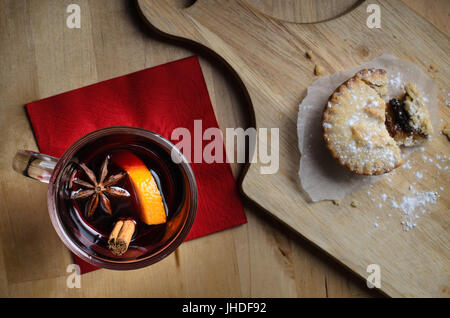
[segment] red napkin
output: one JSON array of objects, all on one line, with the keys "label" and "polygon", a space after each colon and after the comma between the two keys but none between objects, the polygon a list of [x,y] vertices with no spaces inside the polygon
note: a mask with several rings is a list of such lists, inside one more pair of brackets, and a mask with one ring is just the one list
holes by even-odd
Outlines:
[{"label": "red napkin", "polygon": [[[190,129],[193,144],[194,132],[194,120],[201,119],[203,131],[211,127],[218,127],[199,62],[196,56],[177,61],[129,74],[30,103],[26,107],[40,152],[59,157],[76,140],[94,130],[105,127],[121,125],[139,127],[153,131],[170,140],[174,128],[183,127]],[[246,219],[229,163],[196,163],[191,163],[198,184],[199,204],[196,219],[187,239],[192,239],[245,223]],[[74,259],[83,273],[97,269],[74,255]],[[176,144],[178,140],[171,140]]]}]

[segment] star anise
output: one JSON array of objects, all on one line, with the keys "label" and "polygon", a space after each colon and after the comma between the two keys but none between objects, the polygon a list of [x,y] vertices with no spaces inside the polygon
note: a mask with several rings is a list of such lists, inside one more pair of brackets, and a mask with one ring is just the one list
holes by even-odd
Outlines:
[{"label": "star anise", "polygon": [[84,188],[86,188],[71,192],[71,198],[76,200],[90,197],[87,206],[87,217],[91,217],[94,213],[100,203],[103,208],[108,214],[112,215],[111,204],[107,194],[113,197],[128,197],[130,196],[129,192],[122,188],[115,186],[126,174],[122,172],[114,175],[112,175],[107,178],[108,170],[109,157],[107,156],[101,166],[100,177],[98,181],[93,171],[87,167],[84,163],[79,164],[79,165],[88,177],[90,182],[83,181],[77,178],[72,181],[74,183]]}]

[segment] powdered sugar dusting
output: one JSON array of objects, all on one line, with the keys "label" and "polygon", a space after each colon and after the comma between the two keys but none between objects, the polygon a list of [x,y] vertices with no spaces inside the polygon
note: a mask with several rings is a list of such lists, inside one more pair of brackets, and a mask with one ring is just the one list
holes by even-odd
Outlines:
[{"label": "powdered sugar dusting", "polygon": [[437,192],[432,191],[426,192],[419,192],[412,188],[411,195],[406,196],[406,195],[402,197],[402,201],[398,206],[403,215],[403,219],[402,223],[403,227],[403,230],[407,231],[415,227],[416,227],[416,221],[419,217],[415,212],[419,212],[424,215],[427,211],[426,209],[427,205],[434,205],[437,201],[440,196]]},{"label": "powdered sugar dusting", "polygon": [[402,78],[402,76],[400,72],[396,72],[398,73],[393,73],[388,74],[389,78],[389,86],[390,90],[389,95],[389,99],[394,97],[400,93],[404,90],[404,82]]},{"label": "powdered sugar dusting", "polygon": [[[404,190],[399,189],[402,194],[401,196],[387,193],[383,193],[378,196],[373,195],[371,190],[365,192],[378,209],[383,210],[387,212],[387,216],[384,220],[376,216],[376,223],[382,227],[382,221],[391,222],[396,216],[400,218],[400,226],[405,231],[411,230],[419,226],[419,219],[424,215],[431,213],[431,207],[437,203],[441,195],[445,194],[445,187],[437,183],[436,175],[440,175],[440,173],[449,173],[447,169],[441,165],[447,164],[450,158],[443,154],[438,153],[433,155],[435,161],[429,162],[430,157],[420,154],[412,158],[407,161],[408,168],[411,172],[402,171],[402,178],[406,178],[409,186]],[[431,177],[431,183],[435,183],[436,189],[428,189],[418,190],[415,188],[426,183],[421,180]],[[398,172],[394,171],[389,176],[393,176]],[[398,214],[392,214],[391,211],[398,211]],[[421,169],[417,169],[420,163]]]}]

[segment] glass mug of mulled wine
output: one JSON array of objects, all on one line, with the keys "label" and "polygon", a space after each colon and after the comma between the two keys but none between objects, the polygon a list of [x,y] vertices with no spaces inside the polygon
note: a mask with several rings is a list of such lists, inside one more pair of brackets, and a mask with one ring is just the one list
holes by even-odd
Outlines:
[{"label": "glass mug of mulled wine", "polygon": [[172,143],[155,133],[144,129],[129,127],[108,127],[90,133],[72,144],[59,159],[30,151],[19,150],[13,161],[14,170],[24,175],[49,184],[47,199],[49,213],[53,225],[57,233],[66,246],[75,254],[89,263],[100,267],[119,270],[141,268],[157,262],[171,253],[183,242],[191,228],[196,214],[198,202],[197,186],[193,172],[187,160]]}]

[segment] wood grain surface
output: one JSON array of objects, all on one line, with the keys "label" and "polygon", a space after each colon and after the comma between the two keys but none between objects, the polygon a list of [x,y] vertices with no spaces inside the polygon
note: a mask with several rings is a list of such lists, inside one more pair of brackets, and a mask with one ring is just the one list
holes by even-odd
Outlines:
[{"label": "wood grain surface", "polygon": [[[172,255],[151,267],[127,272],[100,270],[82,276],[81,289],[68,289],[66,268],[72,261],[70,254],[58,238],[49,220],[46,204],[46,185],[18,176],[11,168],[11,161],[17,149],[37,149],[23,106],[28,102],[170,61],[196,54],[200,56],[201,63],[216,116],[221,127],[246,127],[249,123],[245,97],[230,73],[214,56],[195,47],[187,47],[167,41],[148,31],[141,21],[132,2],[119,0],[78,0],[81,10],[81,29],[68,29],[65,24],[67,6],[75,1],[68,0],[1,0],[0,5],[0,124],[0,265],[0,296],[5,297],[110,297],[354,297],[380,296],[367,288],[364,282],[283,226],[251,206],[246,207],[248,224],[185,243]],[[445,23],[448,10],[442,10],[449,2],[436,0],[433,12],[429,7],[417,9],[437,25]],[[236,176],[242,167],[233,164],[233,172]]]},{"label": "wood grain surface", "polygon": [[[448,188],[450,184],[449,173],[441,168],[443,156],[445,168],[449,154],[447,137],[439,135],[439,127],[436,137],[426,145],[424,153],[417,152],[409,158],[405,168],[399,169],[370,187],[363,187],[343,199],[339,207],[328,201],[312,203],[300,188],[297,175],[300,157],[298,147],[296,123],[299,103],[305,95],[307,87],[316,79],[313,72],[314,64],[319,64],[329,74],[365,63],[386,52],[414,63],[430,74],[439,87],[439,91],[447,99],[446,89],[450,84],[448,73],[450,41],[448,37],[400,1],[364,1],[351,11],[336,18],[318,23],[302,24],[277,19],[253,8],[244,0],[210,2],[199,0],[187,8],[176,8],[165,2],[138,0],[141,13],[151,26],[170,36],[191,40],[211,49],[224,59],[238,75],[249,96],[257,128],[279,128],[279,171],[267,175],[262,172],[265,165],[260,159],[251,164],[242,182],[243,193],[273,216],[318,246],[362,277],[366,277],[369,264],[377,264],[383,271],[381,290],[392,296],[448,296],[450,259],[448,248],[450,241],[448,230],[450,222]],[[411,196],[411,185],[421,191],[435,191],[441,195],[434,205],[425,207],[427,215],[412,223],[423,224],[407,233],[401,227],[402,214],[391,200],[383,204],[387,197],[399,202],[404,213],[406,198]],[[380,7],[381,28],[369,28],[366,23],[370,3]],[[429,107],[439,107],[439,119],[447,123],[449,115],[442,97],[438,104]],[[258,149],[267,149],[269,142],[259,139]],[[424,155],[440,160],[433,164],[420,158]],[[314,58],[307,59],[305,51],[312,51]]]}]

